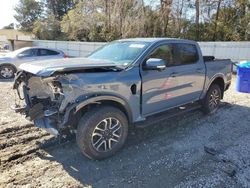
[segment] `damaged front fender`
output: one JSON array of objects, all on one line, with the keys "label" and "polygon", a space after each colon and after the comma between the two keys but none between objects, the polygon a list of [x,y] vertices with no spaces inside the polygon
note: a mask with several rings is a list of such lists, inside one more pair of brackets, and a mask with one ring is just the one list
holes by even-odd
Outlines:
[{"label": "damaged front fender", "polygon": [[[93,105],[102,104],[115,105],[121,109],[132,123],[132,111],[129,107],[128,100],[130,97],[137,98],[139,95],[131,96],[130,84],[135,82],[124,83],[116,79],[118,75],[122,79],[126,79],[121,72],[109,69],[92,69],[90,70],[85,70],[56,74],[45,77],[40,76],[24,71],[18,73],[13,87],[19,94],[20,101],[25,99],[25,106],[20,106],[16,105],[16,110],[21,109],[29,120],[34,121],[35,125],[39,127],[47,130],[55,135],[67,130],[75,130],[79,119],[82,114],[78,112],[82,109],[86,110]],[[21,95],[26,96],[23,99]],[[97,75],[95,71],[99,72]]]}]

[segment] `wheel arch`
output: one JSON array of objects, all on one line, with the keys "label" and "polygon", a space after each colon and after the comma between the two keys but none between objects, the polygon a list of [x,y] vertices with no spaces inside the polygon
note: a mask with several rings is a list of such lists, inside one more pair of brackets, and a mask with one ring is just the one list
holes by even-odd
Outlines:
[{"label": "wheel arch", "polygon": [[116,96],[102,95],[103,96],[99,96],[93,97],[73,105],[67,110],[66,111],[65,115],[64,120],[60,127],[61,127],[65,126],[69,121],[70,123],[72,115],[77,122],[81,116],[89,109],[95,107],[103,105],[116,107],[117,108],[123,112],[126,116],[128,120],[128,121],[130,124],[133,120],[132,112],[128,104],[125,100],[121,98]]},{"label": "wheel arch", "polygon": [[221,96],[222,100],[224,96],[225,85],[225,81],[223,77],[224,76],[217,75],[219,76],[214,77],[210,83],[207,88],[207,92],[212,85],[216,84],[220,87],[221,91]]}]

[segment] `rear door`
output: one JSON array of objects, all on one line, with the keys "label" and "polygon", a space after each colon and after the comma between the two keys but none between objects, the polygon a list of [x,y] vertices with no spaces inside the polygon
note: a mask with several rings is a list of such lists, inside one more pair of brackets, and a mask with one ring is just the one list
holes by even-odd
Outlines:
[{"label": "rear door", "polygon": [[185,43],[176,43],[175,46],[176,57],[175,60],[174,72],[173,76],[177,77],[177,82],[180,87],[175,97],[178,97],[178,104],[189,103],[189,102],[198,100],[203,90],[205,80],[205,76],[206,72],[205,65],[196,45],[195,44]]},{"label": "rear door", "polygon": [[157,71],[149,70],[151,71],[141,70],[142,82],[142,114],[146,116],[155,113],[177,106],[187,103],[191,102],[198,99],[203,89],[204,82],[205,76],[205,67],[199,55],[196,45],[186,43],[182,44],[169,43],[158,46],[147,58],[159,58],[165,60],[167,68],[163,71]]}]

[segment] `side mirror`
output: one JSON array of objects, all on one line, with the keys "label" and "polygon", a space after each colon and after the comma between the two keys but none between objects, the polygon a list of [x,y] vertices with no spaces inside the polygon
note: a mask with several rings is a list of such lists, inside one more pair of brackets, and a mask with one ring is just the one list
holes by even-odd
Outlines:
[{"label": "side mirror", "polygon": [[166,63],[163,59],[151,58],[149,59],[148,59],[143,67],[144,70],[155,70],[162,71],[166,69]]}]

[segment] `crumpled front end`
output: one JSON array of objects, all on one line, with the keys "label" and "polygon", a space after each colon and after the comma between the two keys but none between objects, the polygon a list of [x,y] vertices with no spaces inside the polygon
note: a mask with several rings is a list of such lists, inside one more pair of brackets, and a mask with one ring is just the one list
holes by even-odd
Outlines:
[{"label": "crumpled front end", "polygon": [[[101,78],[106,78],[108,72],[119,72],[123,70],[121,67],[117,67],[115,63],[101,60],[96,60],[85,58],[71,58],[73,59],[56,60],[24,63],[19,67],[20,71],[16,75],[13,88],[17,93],[22,103],[18,102],[13,108],[15,111],[25,115],[27,119],[34,121],[36,126],[46,129],[53,134],[57,135],[65,130],[71,130],[75,131],[79,116],[81,115],[76,108],[79,103],[85,101],[90,97],[94,97],[96,91],[107,91],[107,88],[102,85],[104,84],[97,84]],[[108,77],[110,80],[114,77]]]},{"label": "crumpled front end", "polygon": [[13,108],[15,111],[25,115],[28,120],[33,121],[37,127],[45,129],[49,132],[54,135],[58,135],[60,130],[59,126],[63,121],[63,114],[67,104],[65,104],[65,96],[62,86],[60,82],[60,76],[51,77],[45,78],[39,77],[29,73],[23,71],[19,72],[15,79],[13,89],[15,89],[20,100],[17,102]]}]

